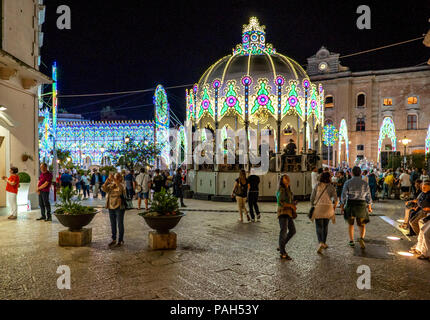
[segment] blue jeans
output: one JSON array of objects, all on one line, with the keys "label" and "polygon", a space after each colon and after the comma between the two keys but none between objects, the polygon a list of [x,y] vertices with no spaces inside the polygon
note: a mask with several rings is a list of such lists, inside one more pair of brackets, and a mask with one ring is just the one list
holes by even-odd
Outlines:
[{"label": "blue jeans", "polygon": [[109,214],[111,225],[112,235],[112,239],[115,240],[117,239],[117,228],[119,232],[118,242],[122,242],[124,237],[124,218],[125,210],[123,210],[119,208],[113,210],[109,208]]},{"label": "blue jeans", "polygon": [[329,219],[315,219],[316,231],[319,244],[320,243],[326,243],[328,233],[328,229]]},{"label": "blue jeans", "polygon": [[383,198],[384,200],[386,195],[388,199],[391,197],[392,187],[392,185],[389,185],[385,183],[383,185]]},{"label": "blue jeans", "polygon": [[41,191],[39,195],[39,204],[41,211],[41,217],[46,220],[47,218],[50,219],[51,217],[51,207],[49,199],[49,192],[45,192]]},{"label": "blue jeans", "polygon": [[286,215],[282,215],[278,217],[280,228],[279,243],[280,253],[282,254],[286,254],[285,247],[291,238],[295,235],[296,231],[293,219],[290,216]]},{"label": "blue jeans", "polygon": [[377,189],[376,185],[372,185],[374,184],[370,185],[369,186],[371,194],[371,197],[374,202],[376,199],[376,195]]}]

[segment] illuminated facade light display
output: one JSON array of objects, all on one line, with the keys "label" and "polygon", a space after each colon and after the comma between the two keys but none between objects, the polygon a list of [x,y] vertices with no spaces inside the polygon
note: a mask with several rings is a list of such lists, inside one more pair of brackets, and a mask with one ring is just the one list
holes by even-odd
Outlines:
[{"label": "illuminated facade light display", "polygon": [[341,159],[342,143],[346,144],[345,145],[346,155],[346,160],[348,164],[349,162],[349,146],[348,131],[347,124],[345,119],[342,119],[340,124],[339,133],[338,162],[341,163]]},{"label": "illuminated facade light display", "polygon": [[[155,143],[162,147],[160,158],[162,162],[154,165],[163,166],[168,166],[170,163],[170,146],[168,142],[170,121],[170,111],[166,93],[163,87],[158,85],[154,95],[155,121],[77,121],[73,122],[59,121],[57,125],[56,146],[57,150],[69,151],[71,156],[72,161],[76,164],[89,166],[94,165],[104,165],[109,164],[114,157],[110,150],[120,150],[123,146],[127,138],[133,137],[133,139],[136,143],[143,142],[149,144]],[[52,141],[49,137],[53,131],[52,124],[54,118],[50,119],[48,115],[44,120],[43,124],[40,129],[45,134],[40,141],[40,148],[41,160],[44,156],[49,157],[52,163]],[[179,136],[179,140],[182,146],[186,146],[185,129],[181,126]],[[149,162],[154,162],[153,158]]]},{"label": "illuminated facade light display", "polygon": [[378,142],[378,154],[377,163],[381,162],[380,161],[380,157],[382,149],[382,145],[383,141],[386,137],[390,138],[392,143],[392,151],[396,151],[397,149],[396,144],[397,146],[397,139],[396,135],[395,126],[392,118],[390,117],[385,117],[383,120],[380,130]]},{"label": "illuminated facade light display", "polygon": [[80,121],[74,122],[63,122],[58,122],[57,143],[57,149],[70,152],[72,160],[75,164],[101,165],[102,163],[108,163],[113,156],[106,151],[102,153],[102,150],[118,150],[122,148],[126,137],[133,137],[136,142],[146,141],[149,143],[154,143],[154,133],[155,123],[142,121],[111,121],[89,122]]}]

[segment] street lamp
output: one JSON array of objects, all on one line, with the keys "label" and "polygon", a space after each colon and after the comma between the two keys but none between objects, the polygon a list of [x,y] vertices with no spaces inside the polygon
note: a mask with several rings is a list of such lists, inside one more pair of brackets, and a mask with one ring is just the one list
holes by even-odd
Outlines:
[{"label": "street lamp", "polygon": [[407,146],[411,141],[410,139],[406,138],[406,135],[401,141],[402,145],[403,143],[404,149],[404,167],[406,170],[406,152]]},{"label": "street lamp", "polygon": [[106,151],[104,147],[101,147],[100,150],[102,154],[101,160],[101,164],[104,165],[104,152]]},{"label": "street lamp", "polygon": [[128,137],[129,136],[125,137],[125,142],[127,145],[130,141],[130,138]]}]

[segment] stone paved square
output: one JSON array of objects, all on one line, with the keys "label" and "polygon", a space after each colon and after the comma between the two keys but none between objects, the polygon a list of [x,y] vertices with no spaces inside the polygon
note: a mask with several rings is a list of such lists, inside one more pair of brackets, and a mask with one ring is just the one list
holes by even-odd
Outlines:
[{"label": "stone paved square", "polygon": [[[279,231],[274,203],[262,203],[262,222],[238,224],[235,204],[193,200],[186,200],[189,210],[175,230],[178,235],[178,247],[176,251],[152,251],[148,249],[148,236],[149,228],[135,210],[126,212],[125,227],[125,246],[117,249],[109,249],[110,225],[107,212],[99,213],[90,225],[93,229],[93,241],[90,246],[78,248],[63,248],[58,246],[58,232],[64,229],[55,218],[52,223],[34,221],[39,215],[38,211],[21,214],[17,222],[8,221],[4,212],[0,219],[0,299],[169,299],[261,299],[265,300],[318,299],[429,299],[430,262],[401,256],[396,252],[408,250],[415,240],[410,241],[400,232],[378,216],[372,216],[367,233],[367,252],[360,256],[347,246],[347,228],[342,216],[338,215],[336,224],[330,224],[328,242],[330,248],[322,255],[316,254],[317,244],[315,228],[304,213],[309,209],[309,202],[299,203],[299,215],[296,221],[297,234],[287,246],[288,253],[293,257],[293,261],[281,261],[276,250]],[[387,214],[387,218],[395,220],[401,217],[403,203],[398,200],[375,203],[375,215]],[[71,290],[57,290],[57,267],[65,264],[71,268]],[[361,265],[368,265],[371,271],[371,290],[358,290],[356,283],[359,276],[356,269]],[[390,235],[399,236],[401,241],[392,241],[385,238]],[[89,205],[103,206],[101,201],[89,201]],[[210,208],[221,212],[206,212]]]}]

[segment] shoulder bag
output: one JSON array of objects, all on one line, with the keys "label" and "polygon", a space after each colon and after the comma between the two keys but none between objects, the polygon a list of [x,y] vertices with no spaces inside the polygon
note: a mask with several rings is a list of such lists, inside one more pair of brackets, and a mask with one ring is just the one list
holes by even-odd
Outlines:
[{"label": "shoulder bag", "polygon": [[308,214],[308,218],[311,219],[312,219],[315,208],[322,196],[326,190],[328,186],[328,184],[327,184],[323,191],[318,198],[314,206],[311,207],[309,212]]}]

